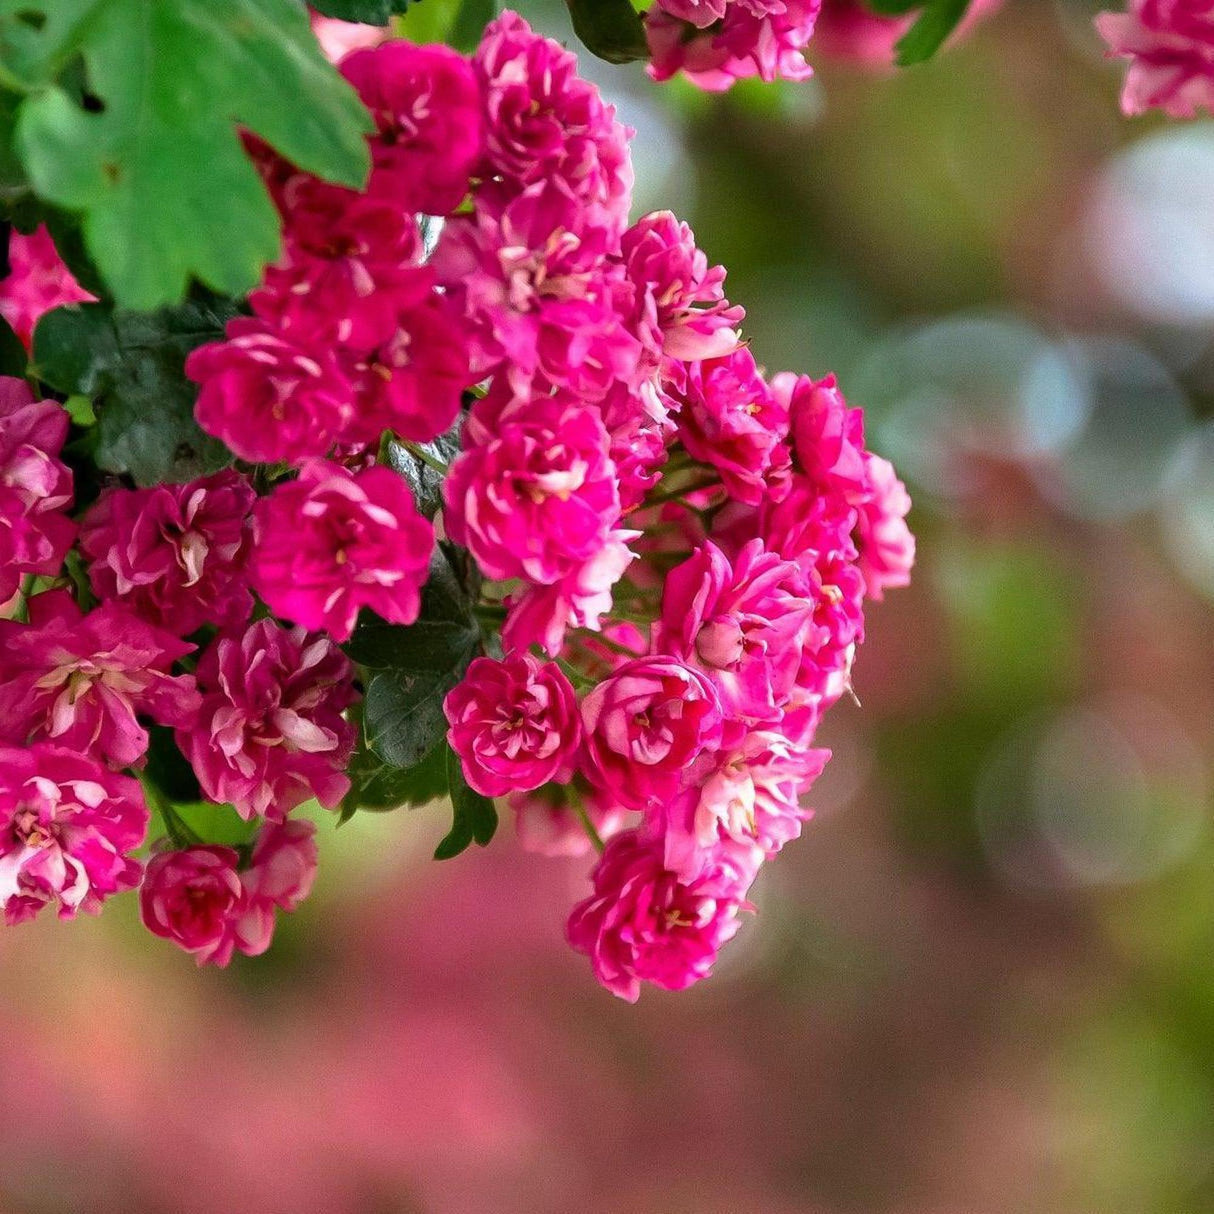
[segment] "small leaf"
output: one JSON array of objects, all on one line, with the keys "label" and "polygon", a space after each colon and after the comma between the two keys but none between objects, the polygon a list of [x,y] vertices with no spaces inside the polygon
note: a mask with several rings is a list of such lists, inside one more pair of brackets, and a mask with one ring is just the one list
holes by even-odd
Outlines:
[{"label": "small leaf", "polygon": [[459,758],[448,747],[447,760],[447,774],[453,810],[453,822],[451,830],[435,849],[434,857],[439,860],[451,858],[463,851],[474,841],[482,847],[490,842],[496,830],[498,819],[493,801],[474,790],[467,784]]},{"label": "small leaf", "polygon": [[649,58],[649,51],[642,19],[629,0],[566,0],[574,31],[583,44],[596,56],[614,64],[620,64]]},{"label": "small leaf", "polygon": [[60,392],[92,398],[98,420],[95,459],[104,471],[130,474],[141,485],[186,481],[232,463],[232,453],[198,427],[192,414],[197,388],[184,377],[184,357],[197,346],[222,337],[225,322],[238,313],[231,301],[210,297],[151,314],[114,311],[109,305],[91,304],[53,309],[38,322],[34,337],[35,374]]},{"label": "small leaf", "polygon": [[896,45],[896,63],[903,67],[928,60],[937,52],[960,22],[966,11],[970,0],[932,0],[923,9],[915,23]]},{"label": "small leaf", "polygon": [[442,705],[444,698],[464,672],[460,670],[409,672],[398,670],[382,670],[375,673],[367,686],[364,703],[364,715],[367,745],[390,766],[407,769],[417,764],[445,733],[447,724]]},{"label": "small leaf", "polygon": [[24,346],[7,321],[0,317],[0,375],[20,377],[26,374],[27,356]]},{"label": "small leaf", "polygon": [[151,724],[148,729],[149,743],[143,775],[145,779],[150,780],[164,797],[171,802],[198,802],[204,799],[193,768],[177,746],[172,729],[156,724]]},{"label": "small leaf", "polygon": [[323,15],[349,22],[382,26],[387,24],[391,17],[396,14],[403,14],[410,3],[416,0],[311,0],[311,7]]},{"label": "small leaf", "polygon": [[445,795],[447,790],[446,752],[448,743],[444,739],[408,770],[385,765],[374,753],[363,747],[356,751],[347,770],[353,785],[341,805],[341,822],[347,821],[356,811],[383,812],[424,805]]},{"label": "small leaf", "polygon": [[461,0],[445,40],[456,49],[464,53],[472,53],[479,44],[486,26],[500,14],[501,6],[498,0]]},{"label": "small leaf", "polygon": [[904,14],[923,6],[923,0],[865,0],[865,6],[871,11],[878,14],[895,16]]},{"label": "small leaf", "polygon": [[[409,485],[420,513],[428,519],[433,519],[442,505],[441,488],[444,478],[443,474],[415,455],[399,442],[389,439],[386,452],[387,463],[406,480]],[[449,466],[460,450],[461,419],[448,431],[429,443],[417,445],[439,463]]]}]

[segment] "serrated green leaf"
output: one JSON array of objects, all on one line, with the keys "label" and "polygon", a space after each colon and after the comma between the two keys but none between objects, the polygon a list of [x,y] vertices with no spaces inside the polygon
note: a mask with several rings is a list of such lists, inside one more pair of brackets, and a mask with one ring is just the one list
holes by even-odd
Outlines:
[{"label": "serrated green leaf", "polygon": [[367,744],[386,764],[406,770],[418,763],[446,732],[447,724],[442,706],[444,697],[459,680],[463,670],[406,672],[399,670],[380,670],[373,675],[367,687],[364,702],[364,719]]},{"label": "serrated green leaf", "polygon": [[924,8],[914,24],[895,46],[897,64],[903,67],[928,60],[937,52],[960,22],[966,11],[970,0],[932,0]]},{"label": "serrated green leaf", "polygon": [[475,50],[480,41],[486,26],[500,14],[502,6],[497,0],[461,0],[445,40],[456,49],[464,53],[470,53]]},{"label": "serrated green leaf", "polygon": [[149,314],[116,311],[106,304],[89,304],[55,309],[41,318],[34,333],[34,362],[37,376],[64,394],[82,394],[93,400],[98,420],[93,456],[102,470],[130,474],[139,484],[186,481],[229,464],[233,458],[223,445],[200,430],[192,414],[197,388],[184,377],[184,359],[195,346],[222,337],[224,323],[238,313],[230,301],[212,298]]},{"label": "serrated green leaf", "polygon": [[649,52],[642,19],[629,0],[566,0],[575,34],[588,50],[598,57],[614,64],[620,64],[649,58]]},{"label": "serrated green leaf", "polygon": [[374,753],[363,747],[356,751],[347,770],[352,783],[351,788],[341,805],[340,821],[347,821],[356,811],[387,812],[401,808],[421,806],[447,794],[446,752],[449,746],[444,738],[411,768],[401,769],[384,764]]},{"label": "serrated green leaf", "polygon": [[[257,282],[262,269],[279,251],[279,218],[239,140],[238,126],[257,134],[299,167],[356,188],[364,181],[370,164],[364,135],[371,131],[370,118],[352,90],[323,56],[309,29],[305,7],[291,0],[0,0],[0,64],[9,85],[30,90],[17,109],[16,150],[38,195],[83,216],[86,245],[115,297],[125,307],[149,309],[181,300],[192,277],[225,294],[242,294]],[[93,106],[84,109],[58,80],[76,56],[82,57]]]},{"label": "serrated green leaf", "polygon": [[[389,440],[386,449],[386,459],[389,466],[404,478],[409,485],[420,513],[428,519],[433,519],[442,505],[441,488],[444,478],[443,474],[395,440]],[[438,463],[449,466],[460,450],[462,418],[449,431],[428,443],[415,445]]]},{"label": "serrated green leaf", "polygon": [[467,783],[459,758],[448,747],[447,762],[447,775],[453,810],[453,826],[435,850],[434,857],[439,860],[451,858],[465,850],[473,842],[485,847],[491,840],[496,830],[498,819],[493,800],[473,790]]},{"label": "serrated green leaf", "polygon": [[386,25],[393,15],[403,14],[408,6],[417,0],[311,0],[311,7],[323,15],[350,22],[374,25]]},{"label": "serrated green leaf", "polygon": [[25,375],[27,363],[26,349],[7,321],[0,317],[0,375],[20,377]]}]

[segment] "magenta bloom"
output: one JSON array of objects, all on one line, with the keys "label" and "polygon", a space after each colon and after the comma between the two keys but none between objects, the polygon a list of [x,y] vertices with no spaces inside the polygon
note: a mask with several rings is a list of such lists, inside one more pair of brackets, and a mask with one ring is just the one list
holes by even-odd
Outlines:
[{"label": "magenta bloom", "polygon": [[89,561],[89,578],[94,591],[102,600],[118,600],[146,621],[177,636],[186,636],[207,623],[223,627],[244,623],[253,608],[244,568],[249,546],[248,516],[256,496],[245,477],[229,469],[185,484],[164,484],[145,489],[106,488],[81,524],[80,547]]},{"label": "magenta bloom", "polygon": [[796,679],[806,635],[812,624],[813,602],[806,594],[808,587],[798,565],[768,550],[756,538],[745,545],[732,562],[716,545],[708,541],[668,575],[663,591],[661,616],[654,628],[654,649],[677,657],[704,672],[716,687],[726,714],[753,722],[777,720]]},{"label": "magenta bloom", "polygon": [[279,188],[279,204],[284,210],[285,255],[265,273],[262,286],[249,297],[255,312],[305,350],[336,342],[370,347],[391,335],[399,308],[421,302],[430,292],[433,277],[417,265],[423,250],[415,219],[395,205],[326,183],[304,174],[294,174]]},{"label": "magenta bloom", "polygon": [[219,636],[202,655],[196,672],[203,700],[196,726],[177,730],[177,743],[193,767],[206,797],[220,803],[231,803],[246,820],[258,815],[280,822],[290,810],[311,797],[333,809],[350,788],[344,770],[355,742],[355,729],[341,714],[357,698],[351,663],[329,639],[297,629],[288,630],[262,619],[237,636]]},{"label": "magenta bloom", "polygon": [[79,910],[96,914],[108,896],[137,886],[142,868],[129,853],[144,843],[149,817],[140,787],[135,779],[111,772],[72,749],[37,742],[28,746],[0,748],[0,902],[9,925],[29,920],[49,902],[58,902],[60,918],[72,918]]},{"label": "magenta bloom", "polygon": [[647,657],[623,662],[614,673],[587,693],[581,705],[585,738],[581,772],[606,799],[628,808],[643,810],[671,796],[694,780],[705,756],[710,756],[720,741],[723,717],[717,694],[708,679],[697,670],[669,657]]},{"label": "magenta bloom", "polygon": [[613,107],[604,104],[595,86],[577,75],[576,57],[553,41],[535,34],[519,14],[507,11],[488,26],[473,61],[482,85],[487,117],[485,183],[478,192],[477,204],[497,211],[526,186],[545,180],[560,180],[585,209],[588,222],[620,232],[626,226],[633,179],[627,144],[632,132],[615,120]]},{"label": "magenta bloom", "polygon": [[202,386],[194,409],[199,426],[219,439],[243,459],[253,462],[293,462],[324,454],[343,436],[354,415],[353,391],[326,348],[314,345],[296,346],[263,320],[243,317],[228,322],[225,341],[205,344],[186,357],[186,374]]},{"label": "magenta bloom", "polygon": [[0,605],[13,596],[25,574],[56,575],[75,535],[75,526],[64,514],[73,499],[73,475],[59,457],[68,432],[69,419],[62,407],[52,400],[35,401],[27,384],[22,379],[0,376]]},{"label": "magenta bloom", "polygon": [[198,964],[227,965],[237,944],[237,926],[244,907],[244,891],[237,868],[239,857],[235,850],[227,846],[209,845],[154,853],[148,862],[139,898],[142,922],[153,934],[170,940],[194,955]]},{"label": "magenta bloom", "polygon": [[8,249],[10,273],[0,284],[0,313],[28,349],[34,328],[41,316],[51,309],[68,304],[93,300],[94,296],[80,287],[59,256],[45,226],[41,226],[28,236],[14,231],[10,235]]},{"label": "magenta bloom", "polygon": [[484,142],[480,89],[470,64],[462,55],[444,45],[419,46],[395,40],[350,54],[341,63],[341,72],[359,93],[376,122],[379,135],[369,139],[374,167],[368,189],[372,196],[383,198],[409,211],[440,215],[453,211],[467,194],[470,174],[480,158]]},{"label": "magenta bloom", "polygon": [[756,506],[769,492],[768,481],[782,474],[788,459],[782,442],[788,431],[788,407],[766,385],[747,347],[740,347],[725,357],[688,365],[683,386],[673,395],[681,404],[679,415],[679,434],[691,456],[717,469],[730,496]]},{"label": "magenta bloom", "polygon": [[597,980],[611,992],[630,1002],[636,1002],[643,980],[669,990],[681,990],[709,975],[721,947],[735,935],[740,925],[737,917],[755,873],[752,853],[722,851],[696,880],[685,883],[663,865],[661,840],[647,840],[633,830],[615,836],[608,844],[593,874],[594,894],[573,909],[567,927],[568,940],[575,949],[589,956]]},{"label": "magenta bloom", "polygon": [[1175,118],[1194,118],[1201,109],[1214,114],[1214,10],[1206,0],[1129,0],[1126,13],[1100,13],[1095,19],[1096,28],[1109,47],[1109,56],[1131,60],[1121,96],[1122,111],[1127,115],[1136,115],[1155,107]]},{"label": "magenta bloom", "polygon": [[642,323],[656,330],[656,343],[668,357],[689,361],[725,356],[739,344],[736,327],[744,317],[744,308],[730,305],[724,296],[725,269],[719,265],[709,268],[706,256],[696,246],[693,230],[667,210],[644,216],[622,235],[622,257],[629,280],[638,288]]},{"label": "magenta bloom", "polygon": [[493,797],[535,789],[552,780],[567,782],[573,774],[573,759],[580,743],[581,725],[572,685],[556,663],[542,662],[527,653],[514,653],[499,661],[485,656],[472,661],[462,681],[447,695],[443,706],[449,723],[448,740],[459,758],[468,784],[483,795]]},{"label": "magenta bloom", "polygon": [[592,796],[585,796],[584,791],[567,785],[548,784],[536,790],[511,794],[507,801],[515,816],[516,835],[520,845],[526,851],[549,857],[575,857],[589,854],[592,846],[591,840],[575,807],[576,799],[580,798],[583,810],[601,840],[609,839],[623,829],[628,813],[620,808],[601,803]]},{"label": "magenta bloom", "polygon": [[608,454],[608,437],[597,413],[574,400],[546,398],[504,409],[493,395],[477,402],[465,432],[465,450],[456,458],[444,486],[445,520],[450,537],[470,549],[486,576],[500,580],[520,578],[539,583],[554,583],[602,551],[621,513],[615,471]]},{"label": "magenta bloom", "polygon": [[301,820],[263,826],[254,845],[249,867],[240,872],[238,852],[226,846],[206,845],[156,853],[149,861],[140,894],[141,916],[148,929],[194,955],[197,963],[226,967],[235,951],[254,956],[266,951],[273,937],[276,909],[294,910],[310,891],[315,874],[317,857],[314,823]]},{"label": "magenta bloom", "polygon": [[[388,335],[370,346],[343,348],[339,361],[353,388],[355,407],[347,437],[377,446],[385,430],[412,441],[427,442],[447,430],[460,412],[462,391],[476,378],[470,371],[469,339],[449,299],[429,293],[423,300],[394,314]],[[433,272],[426,269],[428,283]]]},{"label": "magenta bloom", "polygon": [[418,514],[408,484],[392,470],[379,465],[354,473],[326,460],[308,460],[296,480],[281,483],[255,507],[255,545],[249,571],[254,587],[275,613],[312,630],[324,630],[339,641],[349,639],[361,607],[370,607],[389,622],[411,624],[419,613],[421,586],[426,579],[435,536],[431,524]]},{"label": "magenta bloom", "polygon": [[29,602],[30,623],[0,622],[0,743],[18,745],[46,738],[116,769],[139,763],[148,746],[148,734],[136,717],[143,714],[167,726],[189,727],[200,703],[191,675],[172,676],[171,664],[195,648],[139,618],[117,603],[106,603],[84,616],[65,590],[37,594]]},{"label": "magenta bloom", "polygon": [[866,452],[866,460],[873,496],[858,507],[856,540],[859,551],[859,564],[868,597],[881,602],[885,590],[909,585],[915,554],[915,540],[905,520],[912,500],[888,460]]},{"label": "magenta bloom", "polygon": [[870,495],[869,473],[865,455],[863,410],[848,406],[832,374],[818,382],[807,376],[782,373],[772,378],[772,390],[777,399],[788,411],[797,462],[804,473],[822,493],[834,494],[853,506]]}]

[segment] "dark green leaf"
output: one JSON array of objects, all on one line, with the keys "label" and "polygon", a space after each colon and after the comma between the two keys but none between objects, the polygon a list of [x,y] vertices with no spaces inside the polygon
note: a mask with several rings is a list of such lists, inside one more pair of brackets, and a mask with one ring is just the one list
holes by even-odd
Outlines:
[{"label": "dark green leaf", "polygon": [[480,642],[480,630],[472,610],[472,602],[443,549],[437,546],[432,554],[428,579],[422,590],[419,618],[413,625],[391,625],[370,612],[364,612],[345,650],[360,665],[378,669],[390,668],[412,672],[428,671],[445,672],[466,667]]},{"label": "dark green leaf", "polygon": [[131,474],[139,484],[185,481],[227,465],[232,457],[224,446],[200,430],[192,417],[196,388],[184,377],[184,358],[196,346],[221,337],[224,324],[237,313],[230,301],[211,298],[150,314],[114,311],[108,305],[90,304],[55,309],[40,320],[34,335],[34,359],[37,376],[64,394],[80,393],[93,400],[98,418],[95,460],[106,471]]},{"label": "dark green leaf", "polygon": [[866,7],[873,12],[883,15],[901,15],[923,6],[923,0],[865,0]]},{"label": "dark green leaf", "polygon": [[422,671],[415,673],[398,670],[382,670],[375,673],[367,686],[364,704],[364,716],[367,745],[390,766],[406,769],[418,763],[446,732],[447,724],[442,705],[445,696],[462,676],[462,669],[442,671]]},{"label": "dark green leaf", "polygon": [[453,823],[450,832],[439,844],[433,856],[439,860],[451,858],[464,850],[474,841],[481,846],[487,845],[495,833],[498,819],[493,801],[472,789],[466,782],[459,758],[448,747],[447,758],[447,775],[453,810]]},{"label": "dark green leaf", "polygon": [[346,821],[358,810],[379,812],[424,805],[447,794],[446,752],[449,746],[444,738],[410,769],[401,769],[384,764],[374,753],[361,746],[355,753],[347,770],[352,783],[350,791],[343,800],[341,808],[341,821]]},{"label": "dark green leaf", "polygon": [[[297,0],[0,0],[0,63],[11,86],[28,90],[16,117],[16,149],[38,195],[84,217],[85,243],[117,299],[126,307],[148,309],[180,301],[192,277],[234,296],[252,287],[279,249],[279,218],[239,139],[238,127],[256,133],[299,167],[356,188],[366,179],[370,118],[352,90],[323,56]],[[63,77],[65,68],[83,60],[91,105],[79,105]]]},{"label": "dark green leaf", "polygon": [[402,14],[413,0],[311,0],[311,6],[323,15],[350,22],[385,26],[393,14]]},{"label": "dark green leaf", "polygon": [[907,66],[928,60],[937,52],[962,19],[968,6],[969,0],[932,0],[924,8],[915,23],[896,45],[896,60],[899,66]]},{"label": "dark green leaf", "polygon": [[487,24],[496,18],[501,11],[501,4],[496,0],[460,0],[457,12],[445,40],[456,49],[466,53],[471,53],[479,43]]},{"label": "dark green leaf", "polygon": [[20,377],[25,375],[27,360],[25,348],[6,320],[0,317],[0,375]]},{"label": "dark green leaf", "polygon": [[[387,445],[386,455],[388,464],[406,480],[412,490],[419,513],[431,520],[442,506],[441,489],[444,475],[415,455],[399,442],[390,439]],[[416,445],[438,462],[448,466],[460,450],[461,419],[450,430],[429,443]]]},{"label": "dark green leaf", "polygon": [[642,19],[628,0],[567,0],[574,31],[583,44],[596,56],[612,63],[618,64],[649,58],[649,52]]},{"label": "dark green leaf", "polygon": [[199,783],[191,765],[177,746],[172,729],[153,723],[148,729],[149,743],[144,778],[150,780],[164,797],[172,802],[197,802],[203,799]]}]

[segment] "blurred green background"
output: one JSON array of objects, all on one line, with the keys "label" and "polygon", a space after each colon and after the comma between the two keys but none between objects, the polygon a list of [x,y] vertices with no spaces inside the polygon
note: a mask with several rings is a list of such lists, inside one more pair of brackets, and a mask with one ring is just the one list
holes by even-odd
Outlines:
[{"label": "blurred green background", "polygon": [[[324,823],[318,892],[280,931],[269,956],[206,972],[138,928],[134,899],[117,900],[100,920],[60,926],[49,917],[0,936],[0,1096],[7,1111],[0,1162],[2,1214],[279,1214],[1203,1214],[1214,1209],[1214,842],[1210,832],[1214,697],[1214,124],[1121,119],[1118,68],[1102,61],[1087,7],[1014,0],[935,62],[893,75],[810,54],[819,74],[808,85],[739,88],[724,98],[648,84],[642,73],[582,62],[636,128],[637,211],[667,206],[691,221],[710,260],[723,262],[757,356],[771,370],[833,371],[911,487],[920,554],[914,587],[873,606],[854,678],[863,708],[841,702],[823,730],[836,757],[816,789],[817,819],[759,880],[758,909],[709,981],[683,995],[647,990],[635,1009],[610,998],[561,942],[565,913],[584,888],[585,864],[524,856],[505,830],[491,849],[439,866],[426,858],[444,828],[442,808]],[[527,11],[546,32],[569,39],[563,11]]]}]

